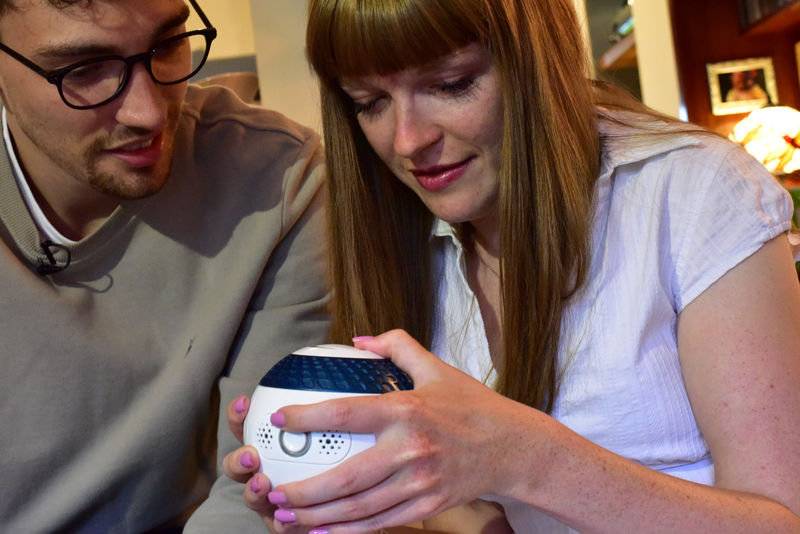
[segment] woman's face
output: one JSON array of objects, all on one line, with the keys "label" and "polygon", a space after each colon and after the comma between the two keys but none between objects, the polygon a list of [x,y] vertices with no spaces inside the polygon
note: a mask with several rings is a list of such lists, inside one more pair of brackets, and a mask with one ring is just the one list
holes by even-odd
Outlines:
[{"label": "woman's face", "polygon": [[400,180],[417,194],[433,214],[451,223],[476,222],[495,214],[498,194],[498,175],[503,127],[502,102],[497,74],[489,52],[479,45],[472,44],[421,67],[410,68],[387,76],[372,76],[342,79],[342,88],[353,100],[359,124],[375,152]]}]

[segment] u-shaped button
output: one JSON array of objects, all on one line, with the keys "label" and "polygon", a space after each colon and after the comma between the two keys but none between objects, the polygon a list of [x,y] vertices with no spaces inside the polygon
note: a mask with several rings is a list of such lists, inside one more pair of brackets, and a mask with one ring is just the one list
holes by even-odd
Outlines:
[{"label": "u-shaped button", "polygon": [[292,457],[300,457],[307,453],[311,445],[311,438],[309,433],[292,433],[281,430],[278,439],[281,449],[288,455]]}]

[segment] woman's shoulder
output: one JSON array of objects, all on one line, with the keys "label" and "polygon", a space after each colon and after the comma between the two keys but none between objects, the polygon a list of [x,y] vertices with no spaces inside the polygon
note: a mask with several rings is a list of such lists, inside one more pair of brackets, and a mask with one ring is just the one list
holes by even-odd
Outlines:
[{"label": "woman's shoulder", "polygon": [[598,129],[601,140],[603,161],[601,179],[617,174],[619,169],[649,170],[637,179],[668,179],[672,181],[697,185],[723,176],[727,179],[739,179],[776,182],[770,173],[756,160],[737,144],[718,134],[696,125],[656,115],[633,111],[605,110],[598,113]]}]

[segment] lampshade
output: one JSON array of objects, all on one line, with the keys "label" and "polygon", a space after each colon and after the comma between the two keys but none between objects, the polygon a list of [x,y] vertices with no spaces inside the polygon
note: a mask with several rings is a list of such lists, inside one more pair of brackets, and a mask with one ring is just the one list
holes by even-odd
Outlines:
[{"label": "lampshade", "polygon": [[800,111],[786,106],[772,106],[755,110],[734,126],[729,138],[742,146],[771,172],[777,175],[788,174],[800,170],[800,135]]},{"label": "lampshade", "polygon": [[[780,180],[789,190],[795,205],[794,222],[800,228],[800,183],[796,171],[800,170],[800,111],[784,106],[772,106],[755,110],[734,126],[729,138],[742,146]],[[787,233],[800,278],[800,231],[796,228]]]}]

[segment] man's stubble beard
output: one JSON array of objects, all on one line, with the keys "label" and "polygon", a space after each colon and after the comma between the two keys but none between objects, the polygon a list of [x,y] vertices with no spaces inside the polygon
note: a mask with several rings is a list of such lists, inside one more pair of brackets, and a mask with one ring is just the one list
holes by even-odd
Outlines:
[{"label": "man's stubble beard", "polygon": [[[175,144],[183,103],[182,99],[169,107],[166,126],[162,132],[162,154],[158,162],[152,167],[137,169],[126,165],[109,154],[104,151],[110,147],[119,146],[126,141],[152,135],[152,131],[121,127],[118,131],[99,134],[81,148],[78,136],[61,139],[51,133],[50,124],[35,113],[31,113],[33,121],[15,121],[32,146],[66,177],[109,197],[121,199],[135,199],[148,197],[160,191],[167,181],[172,165]],[[26,167],[23,157],[22,166]]]},{"label": "man's stubble beard", "polygon": [[161,157],[157,163],[150,167],[140,168],[130,168],[109,171],[102,168],[101,161],[110,161],[113,157],[103,152],[103,147],[108,144],[100,140],[96,141],[86,152],[85,163],[83,169],[79,171],[83,178],[78,180],[83,182],[93,189],[105,195],[125,200],[134,200],[148,197],[160,191],[166,183],[168,179],[174,154],[174,132],[164,132],[164,137]]},{"label": "man's stubble beard", "polygon": [[[85,152],[84,167],[80,172],[78,181],[82,181],[95,190],[109,196],[126,200],[132,200],[144,198],[154,195],[161,190],[167,181],[171,170],[180,113],[182,106],[176,106],[176,109],[171,110],[166,129],[162,133],[162,154],[158,162],[151,167],[141,168],[124,167],[124,170],[106,171],[99,162],[112,160],[114,156],[110,156],[103,151],[109,146],[119,146],[124,140],[116,140],[110,143],[108,138],[98,139],[93,142]],[[124,137],[134,138],[140,135],[132,131],[130,135]]]}]

